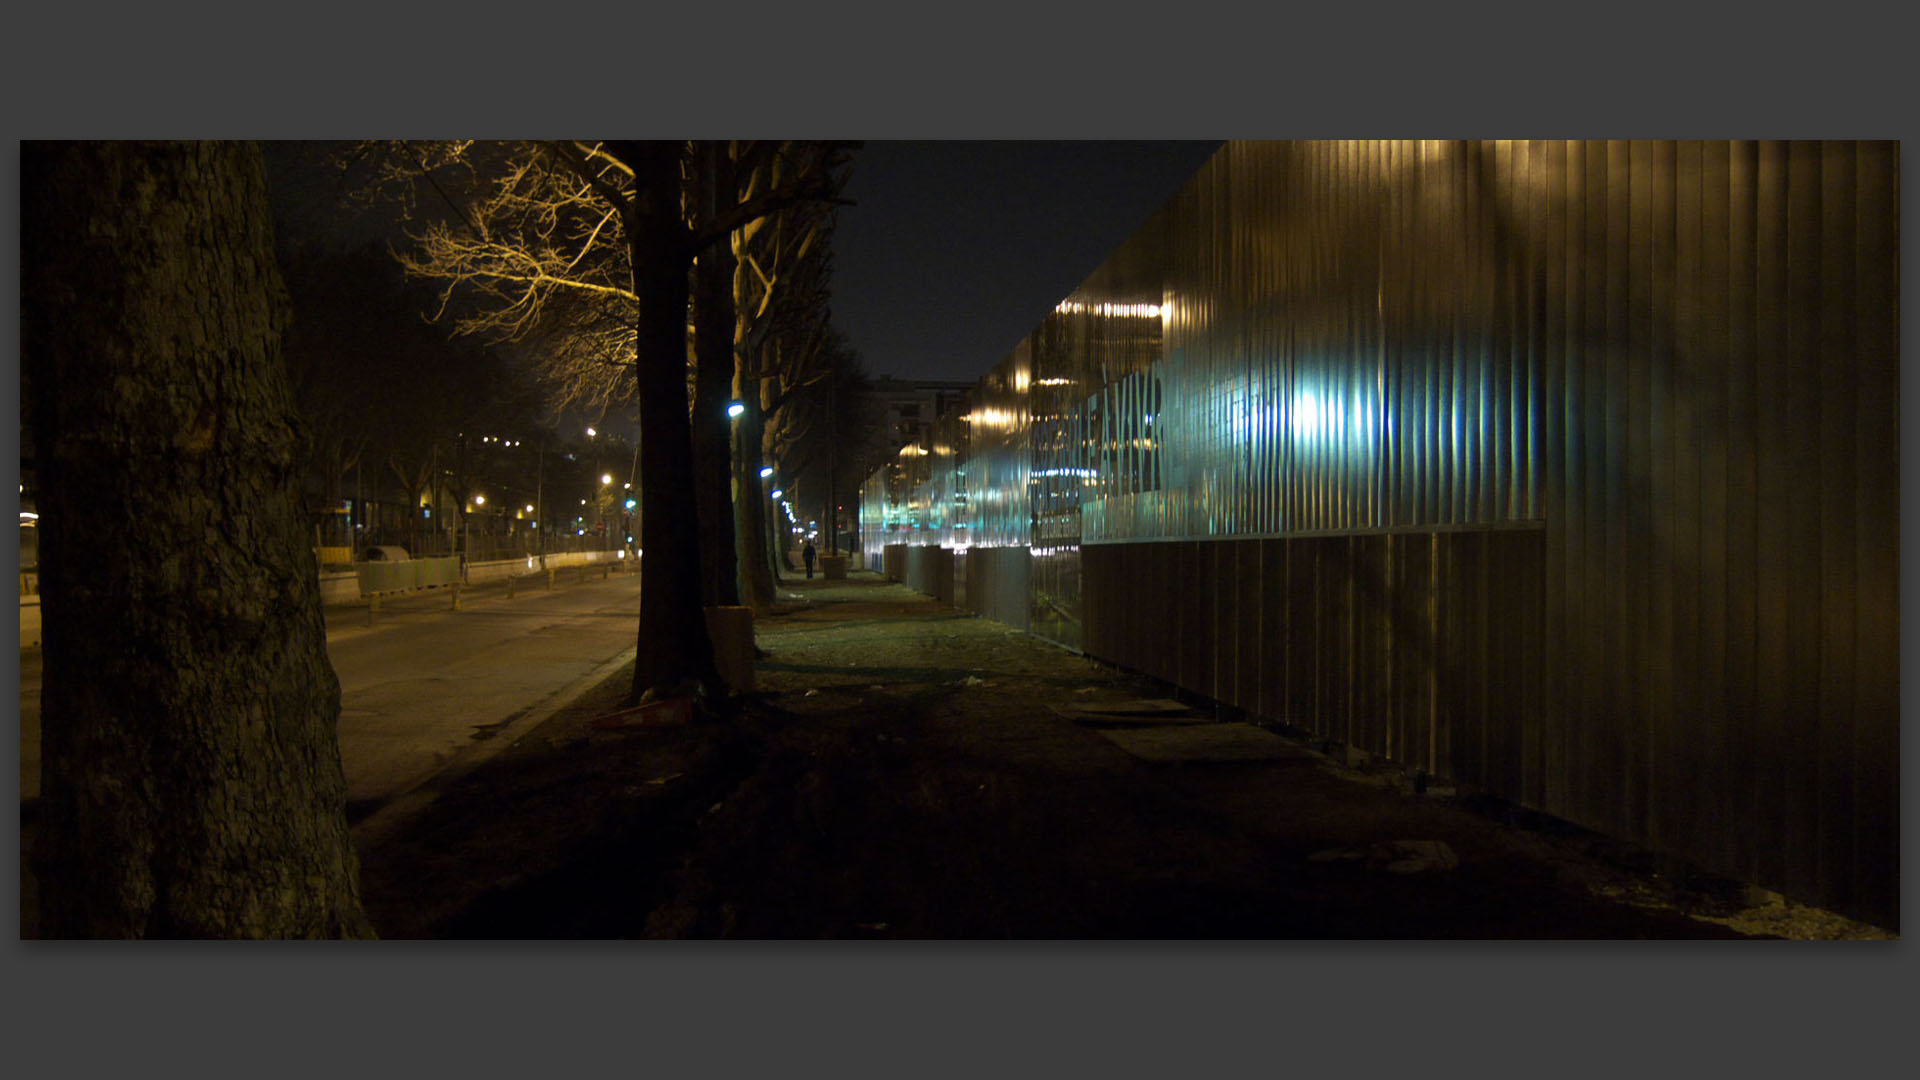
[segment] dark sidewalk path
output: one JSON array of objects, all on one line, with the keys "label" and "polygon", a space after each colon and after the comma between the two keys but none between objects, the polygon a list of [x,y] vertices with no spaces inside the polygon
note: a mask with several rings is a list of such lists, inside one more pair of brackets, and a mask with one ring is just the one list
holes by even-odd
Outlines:
[{"label": "dark sidewalk path", "polygon": [[[786,611],[758,622],[759,686],[737,717],[687,726],[600,730],[588,721],[617,707],[624,683],[619,675],[447,789],[413,821],[361,853],[368,906],[385,936],[797,938],[1641,938],[1881,936],[1871,929],[1728,882],[1684,875],[1614,841],[1468,795],[1414,792],[1394,770],[1341,765],[1315,747],[1284,739],[1276,756],[1258,760],[1148,760],[1071,715],[1075,708],[1167,697],[1167,689],[960,613],[865,572],[845,582],[785,580]],[[1161,751],[1185,737],[1160,728]]]}]

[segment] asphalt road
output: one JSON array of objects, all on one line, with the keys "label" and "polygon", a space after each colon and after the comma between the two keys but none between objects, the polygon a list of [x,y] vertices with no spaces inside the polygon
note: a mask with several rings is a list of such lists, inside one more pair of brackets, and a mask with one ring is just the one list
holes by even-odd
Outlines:
[{"label": "asphalt road", "polygon": [[[500,583],[463,591],[461,609],[455,612],[444,589],[383,603],[371,627],[364,604],[327,608],[328,650],[343,688],[339,733],[351,817],[358,818],[478,752],[516,720],[556,703],[597,670],[631,652],[636,642],[639,575],[566,574],[553,592],[521,581],[510,598]],[[39,649],[22,651],[21,797],[34,798],[39,792]]]}]

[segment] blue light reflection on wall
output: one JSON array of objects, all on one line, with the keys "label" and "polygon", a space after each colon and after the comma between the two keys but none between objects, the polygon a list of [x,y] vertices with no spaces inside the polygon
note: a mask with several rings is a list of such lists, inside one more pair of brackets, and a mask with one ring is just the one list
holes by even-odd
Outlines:
[{"label": "blue light reflection on wall", "polygon": [[982,381],[971,403],[967,451],[939,480],[912,461],[911,542],[1056,550],[1088,543],[1490,524],[1537,519],[1537,373],[1464,333],[1459,317],[1486,290],[1481,240],[1457,212],[1450,174],[1429,168],[1436,152],[1429,144],[1235,144],[1223,149],[1169,205],[1128,240]]}]

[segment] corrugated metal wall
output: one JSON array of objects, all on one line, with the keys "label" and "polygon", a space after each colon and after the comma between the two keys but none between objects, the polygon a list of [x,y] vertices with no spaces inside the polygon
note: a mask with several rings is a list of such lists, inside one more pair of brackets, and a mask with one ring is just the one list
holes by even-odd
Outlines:
[{"label": "corrugated metal wall", "polygon": [[1893,143],[1608,142],[1231,143],[1047,319],[976,395],[966,490],[976,543],[1030,547],[1034,631],[1191,688],[1885,925],[1897,919],[1898,149]]},{"label": "corrugated metal wall", "polygon": [[1447,777],[1469,777],[1491,790],[1520,792],[1539,771],[1541,752],[1540,670],[1544,532],[1536,528],[1089,545],[1084,550],[1087,652],[1212,697],[1221,702]]}]

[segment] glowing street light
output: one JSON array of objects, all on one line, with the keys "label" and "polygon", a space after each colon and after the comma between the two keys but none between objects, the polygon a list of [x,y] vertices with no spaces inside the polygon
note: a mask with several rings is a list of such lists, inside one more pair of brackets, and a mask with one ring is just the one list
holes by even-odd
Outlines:
[{"label": "glowing street light", "polygon": [[770,497],[777,500],[781,498],[784,490],[777,488],[770,492]]},{"label": "glowing street light", "polygon": [[774,472],[773,468],[769,466],[761,469],[759,474],[761,478],[767,478],[772,476]]},{"label": "glowing street light", "polygon": [[741,402],[736,400],[730,403],[727,408],[727,415],[731,418],[737,418],[743,414],[745,410],[745,405]]},{"label": "glowing street light", "polygon": [[611,484],[612,478],[610,474],[603,474],[601,478],[601,483],[604,485]]}]

